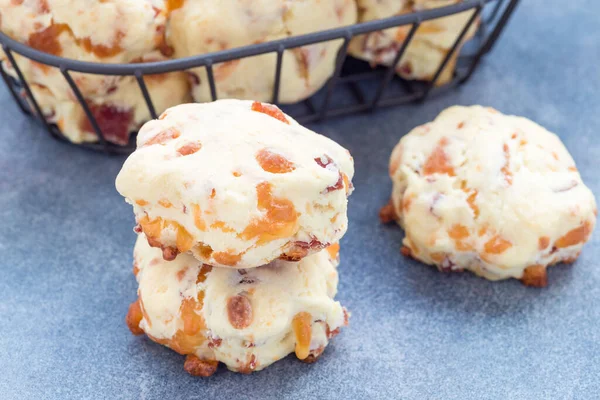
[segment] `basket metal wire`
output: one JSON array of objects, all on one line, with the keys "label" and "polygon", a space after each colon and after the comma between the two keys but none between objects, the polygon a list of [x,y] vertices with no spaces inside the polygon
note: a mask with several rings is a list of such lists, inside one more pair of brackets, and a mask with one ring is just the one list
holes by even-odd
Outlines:
[{"label": "basket metal wire", "polygon": [[[303,35],[179,59],[132,64],[107,64],[86,62],[64,58],[41,52],[16,41],[0,32],[0,43],[17,76],[13,78],[0,67],[0,72],[13,98],[23,113],[34,118],[56,139],[69,142],[57,126],[47,121],[14,57],[15,53],[42,64],[58,68],[74,93],[98,138],[98,142],[77,144],[79,146],[108,153],[129,153],[135,149],[135,139],[133,134],[127,146],[116,145],[107,140],[71,74],[77,72],[102,75],[131,76],[135,77],[152,118],[158,118],[143,77],[147,75],[160,74],[200,67],[206,68],[212,100],[219,99],[213,71],[214,64],[270,53],[276,53],[276,72],[271,103],[278,104],[283,54],[285,50],[318,43],[342,39],[343,43],[338,54],[333,75],[319,92],[308,99],[292,106],[281,106],[285,111],[301,123],[308,123],[332,117],[371,111],[379,108],[426,100],[429,96],[446,91],[467,81],[478,66],[483,56],[492,49],[520,0],[466,0],[457,4]],[[395,79],[396,67],[420,25],[426,21],[468,11],[474,11],[430,81],[426,82],[409,81],[399,78]],[[372,69],[367,63],[353,59],[346,54],[351,40],[357,36],[396,27],[411,25],[407,38],[398,49],[391,66]],[[453,79],[446,85],[437,88],[436,82],[456,51],[461,51]],[[472,25],[480,20],[477,32],[462,52],[460,44]],[[390,89],[394,80],[400,84],[395,90]]]}]

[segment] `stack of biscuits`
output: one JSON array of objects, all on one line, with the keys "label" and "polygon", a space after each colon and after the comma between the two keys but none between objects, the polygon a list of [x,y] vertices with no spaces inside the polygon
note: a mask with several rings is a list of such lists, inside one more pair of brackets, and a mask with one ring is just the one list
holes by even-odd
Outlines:
[{"label": "stack of biscuits", "polygon": [[230,370],[247,373],[259,370],[293,352],[303,361],[314,362],[328,343],[348,322],[348,312],[334,299],[337,289],[338,242],[347,230],[347,198],[352,190],[353,160],[348,151],[333,141],[303,127],[273,105],[242,100],[223,100],[212,103],[181,105],[167,110],[159,118],[144,124],[137,138],[137,149],[126,161],[116,180],[117,189],[134,208],[138,237],[134,250],[134,274],[139,284],[138,298],[130,307],[126,320],[133,334],[141,334],[186,356],[185,370],[193,375],[211,376],[222,361]]}]

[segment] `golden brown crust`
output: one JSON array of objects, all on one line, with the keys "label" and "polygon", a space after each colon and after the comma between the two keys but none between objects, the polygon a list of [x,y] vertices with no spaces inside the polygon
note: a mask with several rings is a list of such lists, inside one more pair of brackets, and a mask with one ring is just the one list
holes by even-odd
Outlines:
[{"label": "golden brown crust", "polygon": [[385,224],[390,223],[398,219],[395,210],[392,200],[390,198],[390,201],[384,206],[380,209],[379,214],[380,221]]},{"label": "golden brown crust", "polygon": [[256,358],[254,354],[252,354],[246,363],[239,368],[238,371],[239,372],[243,374],[249,374],[256,370],[257,366]]},{"label": "golden brown crust", "polygon": [[142,319],[143,315],[140,305],[139,300],[137,300],[130,304],[126,318],[126,323],[128,327],[132,334],[137,335],[141,335],[145,333],[139,326]]},{"label": "golden brown crust", "polygon": [[547,287],[547,273],[546,266],[540,265],[533,265],[525,268],[523,275],[520,280],[524,285],[534,287]]},{"label": "golden brown crust", "polygon": [[166,261],[173,261],[177,256],[179,252],[178,251],[175,247],[165,246],[159,241],[148,236],[147,237],[148,244],[152,247],[159,248],[162,250],[163,255],[163,259]]},{"label": "golden brown crust", "polygon": [[309,364],[315,363],[320,357],[324,350],[324,346],[321,346],[316,349],[312,350],[311,350],[310,354],[305,358],[301,360],[303,362]]},{"label": "golden brown crust", "polygon": [[412,253],[411,249],[406,246],[402,246],[400,250],[401,254],[406,257],[411,257],[412,259]]},{"label": "golden brown crust", "polygon": [[187,355],[184,365],[184,370],[193,376],[197,376],[206,377],[212,376],[216,371],[218,366],[218,361],[214,360],[202,360],[197,357],[193,355]]}]

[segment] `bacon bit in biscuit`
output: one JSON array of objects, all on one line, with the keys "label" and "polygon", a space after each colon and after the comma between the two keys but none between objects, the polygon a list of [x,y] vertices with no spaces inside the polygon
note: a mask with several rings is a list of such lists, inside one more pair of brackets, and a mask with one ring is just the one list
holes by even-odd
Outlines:
[{"label": "bacon bit in biscuit", "polygon": [[411,76],[413,72],[413,70],[412,63],[409,61],[407,61],[399,65],[398,71],[405,76]]},{"label": "bacon bit in biscuit", "polygon": [[158,201],[158,204],[165,208],[168,208],[172,207],[172,203],[166,199],[162,199]]},{"label": "bacon bit in biscuit", "polygon": [[488,229],[486,225],[485,225],[481,227],[478,232],[478,236],[482,237],[483,236],[487,233]]},{"label": "bacon bit in biscuit", "polygon": [[519,143],[520,146],[525,146],[527,143],[528,142],[524,139],[521,139]]},{"label": "bacon bit in biscuit", "polygon": [[572,166],[568,167],[568,170],[572,172],[576,172],[578,171],[576,167]]},{"label": "bacon bit in biscuit", "polygon": [[290,124],[282,111],[277,107],[273,105],[261,103],[256,101],[251,105],[251,110],[254,111],[266,114],[278,120],[287,124]]},{"label": "bacon bit in biscuit", "polygon": [[251,354],[247,363],[239,367],[238,372],[242,373],[243,374],[249,374],[253,372],[256,369],[257,365],[256,358],[255,354]]},{"label": "bacon bit in biscuit", "polygon": [[508,185],[511,185],[513,180],[512,173],[509,168],[510,162],[510,150],[506,142],[503,146],[503,148],[504,156],[506,160],[504,165],[501,170],[501,171]]},{"label": "bacon bit in biscuit", "polygon": [[327,168],[332,163],[337,170],[337,167],[332,159],[327,154],[323,154],[323,155],[314,159],[314,160],[317,164],[323,168]]},{"label": "bacon bit in biscuit", "polygon": [[215,252],[217,253],[213,253],[213,257],[216,262],[223,265],[231,266],[235,266],[241,259],[243,254],[234,254],[227,252]]},{"label": "bacon bit in biscuit", "polygon": [[462,269],[455,269],[454,267],[456,266],[452,260],[447,256],[445,256],[442,261],[438,266],[440,271],[448,273],[453,272],[462,272]]},{"label": "bacon bit in biscuit", "polygon": [[172,46],[168,45],[166,34],[166,30],[165,25],[161,25],[156,27],[155,40],[154,38],[156,47],[162,55],[166,57],[170,57],[174,54],[174,50]]},{"label": "bacon bit in biscuit", "polygon": [[457,126],[457,129],[461,129],[463,128],[465,124],[464,122],[460,122]]},{"label": "bacon bit in biscuit", "polygon": [[577,228],[570,231],[556,241],[555,247],[560,248],[564,248],[579,244],[585,242],[591,232],[591,227],[589,221],[587,221]]},{"label": "bacon bit in biscuit", "polygon": [[[151,246],[152,247],[156,247],[162,249],[163,259],[166,261],[172,261],[176,258],[179,253],[176,247],[159,245],[161,244],[157,241],[153,239]],[[148,239],[149,244],[150,243],[150,239]]]},{"label": "bacon bit in biscuit", "polygon": [[231,296],[227,301],[227,309],[228,317],[229,321],[233,328],[238,329],[243,329],[251,325],[253,319],[253,315],[252,306],[250,300],[246,296],[242,295]]},{"label": "bacon bit in biscuit", "polygon": [[233,174],[234,177],[240,177],[242,174],[238,171],[234,171]]},{"label": "bacon bit in biscuit", "polygon": [[540,237],[538,241],[538,247],[540,251],[545,249],[548,248],[548,247],[550,243],[550,238],[545,236],[541,237]]},{"label": "bacon bit in biscuit", "polygon": [[134,259],[133,266],[133,274],[136,278],[140,270],[139,267],[137,260]]},{"label": "bacon bit in biscuit", "polygon": [[[340,327],[336,328],[335,330],[331,331],[329,326],[330,325],[326,324],[326,336],[328,340],[330,340],[334,337],[338,335],[340,332]],[[348,313],[346,308],[344,306],[343,310],[344,316],[344,322],[342,326],[348,326],[349,324],[349,313]],[[319,321],[314,321],[317,322]]]},{"label": "bacon bit in biscuit", "polygon": [[517,133],[516,132],[511,135],[511,139],[516,139],[517,137]]},{"label": "bacon bit in biscuit", "polygon": [[448,139],[444,137],[439,142],[426,161],[423,167],[423,175],[431,175],[437,173],[442,174],[446,174],[450,176],[455,176],[455,172],[443,148],[448,145]]},{"label": "bacon bit in biscuit", "polygon": [[552,152],[552,155],[554,159],[558,161],[559,159],[558,154],[556,152]]},{"label": "bacon bit in biscuit", "polygon": [[491,254],[500,254],[512,247],[512,243],[504,239],[498,235],[494,235],[490,240],[485,243],[484,248],[484,252]]},{"label": "bacon bit in biscuit", "polygon": [[222,343],[222,339],[220,338],[215,338],[211,337],[209,340],[208,347],[212,349],[220,347]]},{"label": "bacon bit in biscuit", "polygon": [[267,182],[263,182],[257,185],[257,206],[259,210],[263,212],[263,216],[253,219],[240,235],[242,239],[247,240],[258,238],[256,243],[259,245],[284,237],[292,236],[297,231],[297,225],[298,215],[293,204],[289,199],[273,197],[271,184]]},{"label": "bacon bit in biscuit", "polygon": [[194,223],[197,228],[201,231],[206,231],[206,224],[203,219],[200,207],[198,204],[193,204],[192,207],[194,218]]},{"label": "bacon bit in biscuit", "polygon": [[339,255],[339,251],[340,247],[339,243],[334,243],[326,248],[326,249],[328,252],[331,259],[335,260],[337,259]]},{"label": "bacon bit in biscuit", "polygon": [[303,362],[309,364],[315,363],[319,358],[323,352],[324,350],[324,346],[321,346],[316,349],[312,350],[311,350],[309,354],[305,359],[301,360]]},{"label": "bacon bit in biscuit", "polygon": [[[133,120],[133,109],[123,109],[109,105],[101,104],[102,105],[93,104],[88,101],[88,106],[106,140],[116,144],[127,145],[129,138],[129,132],[130,126]],[[94,130],[89,119],[85,116],[80,122],[80,126],[83,131],[89,132],[95,134]]]},{"label": "bacon bit in biscuit", "polygon": [[402,246],[400,250],[401,254],[406,257],[412,257],[412,252],[410,248],[406,246]]},{"label": "bacon bit in biscuit", "polygon": [[275,174],[288,173],[295,170],[295,165],[284,157],[265,148],[263,148],[255,156],[256,160],[262,169],[267,172]]},{"label": "bacon bit in biscuit", "polygon": [[185,156],[193,154],[200,150],[202,148],[202,144],[199,142],[191,142],[184,145],[177,149],[177,153],[181,155],[181,156]]},{"label": "bacon bit in biscuit", "polygon": [[533,265],[526,268],[525,269],[522,277],[521,282],[527,286],[536,287],[543,287],[547,286],[547,276],[546,267],[542,265]]},{"label": "bacon bit in biscuit", "polygon": [[184,364],[184,370],[188,373],[193,376],[209,377],[213,375],[216,371],[218,367],[218,360],[201,360],[196,356],[191,354],[187,354]]},{"label": "bacon bit in biscuit", "polygon": [[171,127],[166,130],[156,135],[149,140],[142,144],[142,147],[149,146],[157,144],[164,144],[169,141],[177,138],[180,136],[180,132],[175,128]]},{"label": "bacon bit in biscuit", "polygon": [[395,221],[397,217],[393,203],[391,199],[390,200],[385,206],[384,206],[380,209],[379,214],[380,221],[385,224]]},{"label": "bacon bit in biscuit", "polygon": [[145,206],[149,204],[148,202],[142,199],[138,199],[140,200],[136,200],[135,203],[140,206]]},{"label": "bacon bit in biscuit", "polygon": [[312,315],[306,312],[300,312],[293,317],[292,326],[296,341],[295,352],[297,358],[302,360],[309,356],[312,332],[311,329]]},{"label": "bacon bit in biscuit", "polygon": [[128,312],[126,318],[126,323],[130,331],[135,335],[140,335],[145,332],[139,327],[140,323],[143,318],[143,314],[140,305],[139,299],[129,305]]},{"label": "bacon bit in biscuit", "polygon": [[[339,176],[338,179],[334,185],[326,187],[321,193],[324,194],[334,191],[339,190],[345,187],[344,184],[344,174],[340,172],[338,176]],[[348,190],[345,192],[348,193]]]},{"label": "bacon bit in biscuit", "polygon": [[326,248],[328,244],[323,243],[313,238],[310,242],[300,241],[294,242],[292,247],[279,257],[279,259],[290,261],[299,261],[308,255],[310,250],[317,251]]}]

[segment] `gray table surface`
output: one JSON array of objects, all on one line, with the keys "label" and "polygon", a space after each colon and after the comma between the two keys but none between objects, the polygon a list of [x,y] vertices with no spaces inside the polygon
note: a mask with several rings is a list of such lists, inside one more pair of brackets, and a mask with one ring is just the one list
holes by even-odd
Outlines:
[{"label": "gray table surface", "polygon": [[492,283],[468,274],[443,274],[399,256],[400,229],[379,225],[377,210],[388,199],[391,185],[386,173],[388,154],[401,135],[453,104],[486,104],[502,111],[527,116],[559,134],[574,157],[586,183],[599,195],[600,183],[597,166],[600,155],[600,44],[600,6],[596,0],[573,0],[552,6],[545,0],[524,0],[495,50],[465,87],[421,105],[415,105],[311,125],[350,149],[356,161],[355,193],[350,197],[350,230],[343,240],[338,299],[352,311],[351,325],[336,338],[318,363],[309,366],[289,357],[260,372],[246,377],[223,369],[207,380],[190,377],[183,370],[183,357],[146,339],[132,336],[123,321],[129,304],[135,297],[136,284],[131,271],[131,251],[134,241],[132,211],[114,189],[114,180],[124,157],[108,157],[55,142],[16,110],[5,89],[0,90],[0,337],[0,399],[235,398],[296,398],[517,399],[588,399],[600,397],[600,268],[596,265],[600,250],[600,236],[597,231],[575,265],[552,267],[547,289],[526,288],[516,281]]}]

